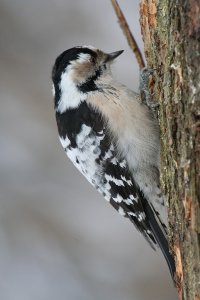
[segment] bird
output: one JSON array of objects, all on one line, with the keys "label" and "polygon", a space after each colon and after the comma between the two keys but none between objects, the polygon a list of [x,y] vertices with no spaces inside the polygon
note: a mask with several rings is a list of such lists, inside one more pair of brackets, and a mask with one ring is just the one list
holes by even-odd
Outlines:
[{"label": "bird", "polygon": [[[123,53],[123,50],[108,53],[92,46],[77,46],[64,51],[56,59],[52,71],[52,86],[54,101],[54,106],[59,138],[63,148],[69,158],[75,166],[85,177],[121,215],[130,220],[144,237],[153,249],[160,248],[167,262],[172,278],[174,278],[175,270],[175,265],[173,257],[170,251],[167,236],[167,210],[165,204],[165,197],[161,191],[159,179],[160,169],[160,138],[158,122],[154,114],[141,95],[131,90],[113,77],[111,67],[116,58]],[[147,94],[145,82],[148,76],[146,68],[140,83],[140,89],[144,91],[143,95]]]}]

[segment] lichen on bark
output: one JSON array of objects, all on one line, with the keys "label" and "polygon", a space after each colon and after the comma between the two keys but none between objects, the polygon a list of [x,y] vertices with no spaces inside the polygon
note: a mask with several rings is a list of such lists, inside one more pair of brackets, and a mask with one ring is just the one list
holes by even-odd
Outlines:
[{"label": "lichen on bark", "polygon": [[200,34],[200,0],[178,0],[174,1],[168,0],[141,0],[140,7],[140,21],[145,50],[145,56],[149,67],[156,69],[155,75],[154,98],[160,103],[159,119],[161,134],[161,183],[167,197],[169,224],[169,237],[171,248],[176,260],[176,279],[180,299],[200,299]]}]

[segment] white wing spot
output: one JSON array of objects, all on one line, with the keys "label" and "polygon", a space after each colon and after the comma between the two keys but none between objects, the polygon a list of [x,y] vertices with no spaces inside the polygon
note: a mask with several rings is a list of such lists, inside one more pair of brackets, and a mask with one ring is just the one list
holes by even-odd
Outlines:
[{"label": "white wing spot", "polygon": [[124,176],[121,175],[122,180],[125,181],[130,187],[132,185],[132,181],[131,180],[127,180]]},{"label": "white wing spot", "polygon": [[65,149],[70,145],[70,141],[66,135],[65,139],[59,136],[60,141],[64,149]]},{"label": "white wing spot", "polygon": [[111,147],[106,153],[104,158],[105,160],[111,158],[113,154],[112,155]]},{"label": "white wing spot", "polygon": [[105,174],[105,178],[106,180],[114,182],[117,186],[124,186],[124,184],[122,180],[118,179],[115,178],[110,175]]},{"label": "white wing spot", "polygon": [[145,213],[144,212],[140,212],[138,216],[138,219],[140,222],[145,219]]},{"label": "white wing spot", "polygon": [[133,201],[132,200],[128,198],[129,199],[124,199],[123,202],[124,202],[128,205],[134,204],[133,203]]},{"label": "white wing spot", "polygon": [[132,212],[128,212],[129,217],[130,216],[132,216],[136,217],[136,214]]},{"label": "white wing spot", "polygon": [[125,216],[126,215],[123,209],[124,208],[119,207],[118,211],[121,216]]},{"label": "white wing spot", "polygon": [[130,197],[130,199],[136,202],[138,202],[137,196],[135,199],[133,195],[128,196]]},{"label": "white wing spot", "polygon": [[77,135],[76,140],[76,141],[80,148],[82,148],[84,146],[85,142],[86,139],[91,131],[91,127],[87,126],[88,125],[83,124],[81,128],[81,132]]},{"label": "white wing spot", "polygon": [[124,160],[119,164],[121,168],[125,168],[126,166],[126,161]]},{"label": "white wing spot", "polygon": [[118,193],[115,199],[114,197],[113,200],[117,203],[121,203],[123,200],[122,195],[121,197]]},{"label": "white wing spot", "polygon": [[[117,165],[117,161],[116,157],[113,157],[110,162],[114,165]],[[122,179],[122,176],[121,177]]]}]

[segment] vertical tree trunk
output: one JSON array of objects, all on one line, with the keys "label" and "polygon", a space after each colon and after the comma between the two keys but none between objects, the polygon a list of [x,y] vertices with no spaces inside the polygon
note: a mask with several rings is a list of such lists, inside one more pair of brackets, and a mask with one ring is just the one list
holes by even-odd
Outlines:
[{"label": "vertical tree trunk", "polygon": [[156,69],[155,75],[154,98],[160,102],[159,116],[161,135],[161,184],[167,196],[169,208],[169,235],[172,251],[175,255],[177,284],[180,299],[195,300],[200,299],[200,0],[141,0],[140,12],[141,16],[141,26],[145,49],[145,55],[149,67]]}]

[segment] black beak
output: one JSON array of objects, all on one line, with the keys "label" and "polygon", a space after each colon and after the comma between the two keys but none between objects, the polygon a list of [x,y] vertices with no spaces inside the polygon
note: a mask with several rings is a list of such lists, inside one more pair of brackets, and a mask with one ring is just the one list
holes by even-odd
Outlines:
[{"label": "black beak", "polygon": [[125,51],[123,50],[119,50],[121,51],[111,52],[113,53],[108,53],[106,58],[105,61],[106,63],[113,60],[123,53]]}]

